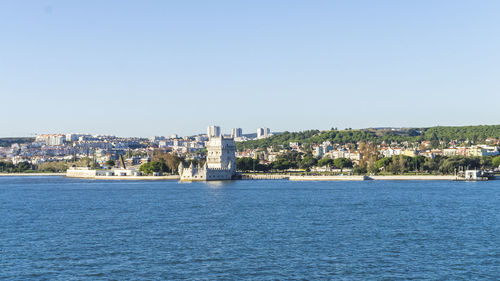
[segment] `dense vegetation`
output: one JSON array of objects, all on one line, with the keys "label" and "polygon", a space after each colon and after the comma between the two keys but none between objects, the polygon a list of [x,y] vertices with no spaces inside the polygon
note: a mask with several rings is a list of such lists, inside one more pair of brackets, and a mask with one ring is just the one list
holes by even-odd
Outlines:
[{"label": "dense vegetation", "polygon": [[483,125],[481,126],[441,127],[421,128],[409,128],[396,131],[388,129],[369,129],[353,130],[349,129],[343,130],[332,129],[327,131],[311,130],[300,132],[287,132],[264,139],[246,141],[246,142],[237,143],[238,150],[274,147],[288,147],[290,142],[298,142],[304,144],[322,143],[324,141],[329,141],[340,144],[355,143],[360,141],[373,142],[379,144],[383,142],[388,143],[395,141],[398,142],[419,142],[424,140],[435,141],[445,141],[456,140],[463,141],[468,140],[474,142],[486,140],[488,138],[500,138],[500,125]]},{"label": "dense vegetation", "polygon": [[500,125],[484,125],[480,126],[469,126],[447,127],[440,126],[438,127],[432,127],[425,130],[424,137],[427,140],[432,140],[434,137],[442,141],[446,141],[457,140],[462,141],[469,140],[473,142],[486,140],[488,138],[500,138]]},{"label": "dense vegetation", "polygon": [[22,162],[15,165],[13,163],[0,161],[0,172],[7,173],[18,173],[27,172],[31,170],[33,170],[34,167],[29,163],[27,162]]},{"label": "dense vegetation", "polygon": [[89,158],[85,157],[75,162],[57,161],[47,162],[41,164],[35,165],[28,162],[21,162],[16,165],[10,162],[4,161],[0,161],[0,172],[7,173],[23,173],[36,172],[59,173],[64,173],[70,166],[87,167],[98,168],[98,164],[94,162]]},{"label": "dense vegetation", "polygon": [[381,158],[375,162],[372,169],[368,169],[368,172],[375,173],[379,173],[384,172],[394,174],[402,174],[411,172],[430,173],[453,174],[457,172],[469,169],[488,169],[500,166],[500,156],[494,158],[492,157],[476,157],[454,156],[449,157],[441,156],[437,156],[434,158],[430,158],[422,156],[411,157],[400,155],[397,156]]},{"label": "dense vegetation", "polygon": [[500,165],[500,156],[494,157],[475,157],[453,156],[449,157],[439,156],[432,158],[421,156],[411,157],[402,155],[382,158],[372,162],[361,162],[360,165],[355,165],[351,160],[344,158],[339,158],[333,159],[329,158],[317,159],[312,156],[293,151],[282,155],[274,162],[267,164],[260,164],[259,160],[246,157],[237,159],[237,169],[242,172],[255,171],[263,172],[272,171],[284,171],[292,169],[300,169],[308,171],[314,166],[335,168],[341,170],[347,168],[353,168],[353,173],[358,174],[402,174],[413,173],[436,174],[453,174],[457,172],[469,169],[487,169],[498,168]]},{"label": "dense vegetation", "polygon": [[291,151],[279,156],[274,162],[267,164],[259,163],[259,160],[250,158],[248,157],[238,158],[236,162],[237,166],[237,170],[245,172],[250,171],[282,171],[292,169],[301,169],[306,171],[315,166],[328,166],[332,168],[339,168],[337,169],[349,168],[353,166],[353,162],[349,159],[343,158],[332,159],[328,158],[320,159],[316,158],[309,154],[297,153],[299,152]]},{"label": "dense vegetation", "polygon": [[139,171],[147,175],[151,175],[154,173],[168,173],[172,174],[177,173],[178,166],[182,159],[175,155],[170,153],[167,153],[161,150],[156,150],[152,152],[151,162],[140,165]]}]

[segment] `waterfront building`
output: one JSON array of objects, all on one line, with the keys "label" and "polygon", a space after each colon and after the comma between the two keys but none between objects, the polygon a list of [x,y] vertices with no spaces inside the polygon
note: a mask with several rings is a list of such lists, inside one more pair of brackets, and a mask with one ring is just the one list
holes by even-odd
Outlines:
[{"label": "waterfront building", "polygon": [[107,170],[99,170],[93,169],[86,167],[70,167],[66,172],[66,177],[77,178],[93,178],[105,176],[110,177],[110,176],[119,177],[130,177],[132,176],[137,177],[141,175],[137,169],[131,168],[129,169],[119,168]]},{"label": "waterfront building", "polygon": [[206,145],[207,151],[207,156],[205,164],[202,166],[196,166],[191,163],[190,167],[185,168],[181,162],[178,169],[181,181],[198,181],[221,180],[231,180],[236,173],[236,159],[235,155],[236,149],[233,138],[226,138],[223,136],[215,136],[210,138]]},{"label": "waterfront building", "polygon": [[221,136],[221,130],[219,126],[212,125],[207,128],[207,133],[209,138],[213,137],[217,137]]}]

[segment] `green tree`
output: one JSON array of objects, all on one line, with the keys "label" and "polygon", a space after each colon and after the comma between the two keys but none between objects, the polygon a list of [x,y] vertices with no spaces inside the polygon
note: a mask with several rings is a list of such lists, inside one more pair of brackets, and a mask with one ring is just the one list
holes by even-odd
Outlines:
[{"label": "green tree", "polygon": [[332,167],[334,164],[334,160],[330,158],[323,158],[319,160],[317,164],[319,165],[317,166],[323,167],[327,166],[328,167]]},{"label": "green tree", "polygon": [[492,161],[492,166],[494,167],[498,167],[496,168],[500,167],[500,156],[497,156],[493,158]]},{"label": "green tree", "polygon": [[341,173],[344,168],[349,168],[353,166],[353,164],[351,160],[346,158],[338,158],[334,159],[334,166],[342,170],[341,171]]},{"label": "green tree", "polygon": [[463,156],[454,156],[447,158],[440,164],[439,169],[442,173],[447,173],[451,174],[463,168],[464,169],[475,169],[480,168],[481,164],[480,163],[480,159],[476,157],[472,158],[468,158]]},{"label": "green tree", "polygon": [[353,168],[353,173],[355,174],[362,175],[367,173],[367,169],[364,167],[357,165]]},{"label": "green tree", "polygon": [[390,157],[385,157],[376,161],[374,166],[377,171],[383,170],[386,171],[388,170],[390,165],[392,162],[392,158]]},{"label": "green tree", "polygon": [[314,157],[311,155],[307,155],[303,157],[303,158],[300,162],[300,163],[299,167],[303,169],[309,169],[315,165],[317,164],[318,160]]},{"label": "green tree", "polygon": [[57,173],[58,172],[64,172],[67,170],[68,166],[69,165],[65,162],[61,161],[54,161],[52,162],[46,162],[41,164],[36,168],[40,171]]},{"label": "green tree", "polygon": [[160,161],[153,161],[141,165],[139,169],[139,171],[143,173],[144,174],[151,175],[154,173],[167,172],[168,170],[168,168],[165,163],[164,163]]},{"label": "green tree", "polygon": [[248,157],[243,157],[241,158],[237,158],[236,161],[237,170],[244,171],[250,171],[262,167],[257,167],[259,164],[259,160]]},{"label": "green tree", "polygon": [[431,172],[438,171],[439,169],[441,157],[438,157],[434,158],[426,158],[423,163],[422,165],[422,169],[427,172]]},{"label": "green tree", "polygon": [[492,157],[488,156],[484,157],[481,157],[480,160],[480,165],[482,169],[484,169],[493,167],[492,161]]},{"label": "green tree", "polygon": [[24,172],[28,170],[31,170],[32,169],[32,165],[30,163],[26,162],[21,162],[19,163],[18,163],[16,168],[17,172]]},{"label": "green tree", "polygon": [[[151,154],[151,161],[154,162],[162,162],[167,168],[164,172],[173,173],[177,173],[178,167],[180,163],[183,159],[177,156],[176,154],[172,153],[167,153],[160,149],[155,149]],[[194,163],[196,164],[200,164],[202,163],[196,162]],[[189,165],[189,163],[186,164]]]},{"label": "green tree", "polygon": [[289,169],[293,167],[292,163],[290,163],[290,161],[284,158],[278,158],[277,160],[272,163],[271,168],[277,170],[285,170]]},{"label": "green tree", "polygon": [[0,161],[0,171],[3,172],[8,172],[6,173],[14,172],[14,171],[16,167],[13,163],[9,162],[6,162]]}]

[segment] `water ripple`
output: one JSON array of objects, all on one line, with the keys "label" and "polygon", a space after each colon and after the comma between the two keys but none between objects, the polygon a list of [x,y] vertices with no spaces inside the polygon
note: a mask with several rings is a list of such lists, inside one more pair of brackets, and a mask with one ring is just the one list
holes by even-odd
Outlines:
[{"label": "water ripple", "polygon": [[456,182],[338,182],[239,181],[219,184],[215,187],[204,183],[91,181],[50,177],[20,178],[0,178],[0,279],[13,280],[109,280],[204,280],[223,279],[277,280],[290,279],[302,280],[441,279],[461,280],[482,279],[500,279],[500,180],[472,185]]}]

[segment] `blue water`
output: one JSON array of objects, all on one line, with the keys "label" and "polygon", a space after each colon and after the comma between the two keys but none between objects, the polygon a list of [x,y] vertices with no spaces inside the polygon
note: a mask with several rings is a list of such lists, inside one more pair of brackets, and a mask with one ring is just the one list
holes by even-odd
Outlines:
[{"label": "blue water", "polygon": [[414,181],[316,182],[260,181],[238,181],[212,184],[165,182],[94,181],[48,177],[2,177],[0,181],[0,279],[15,280],[43,279],[50,280],[111,280],[250,279],[262,280],[279,279],[441,279],[500,279],[500,181],[470,183],[464,182]]}]

